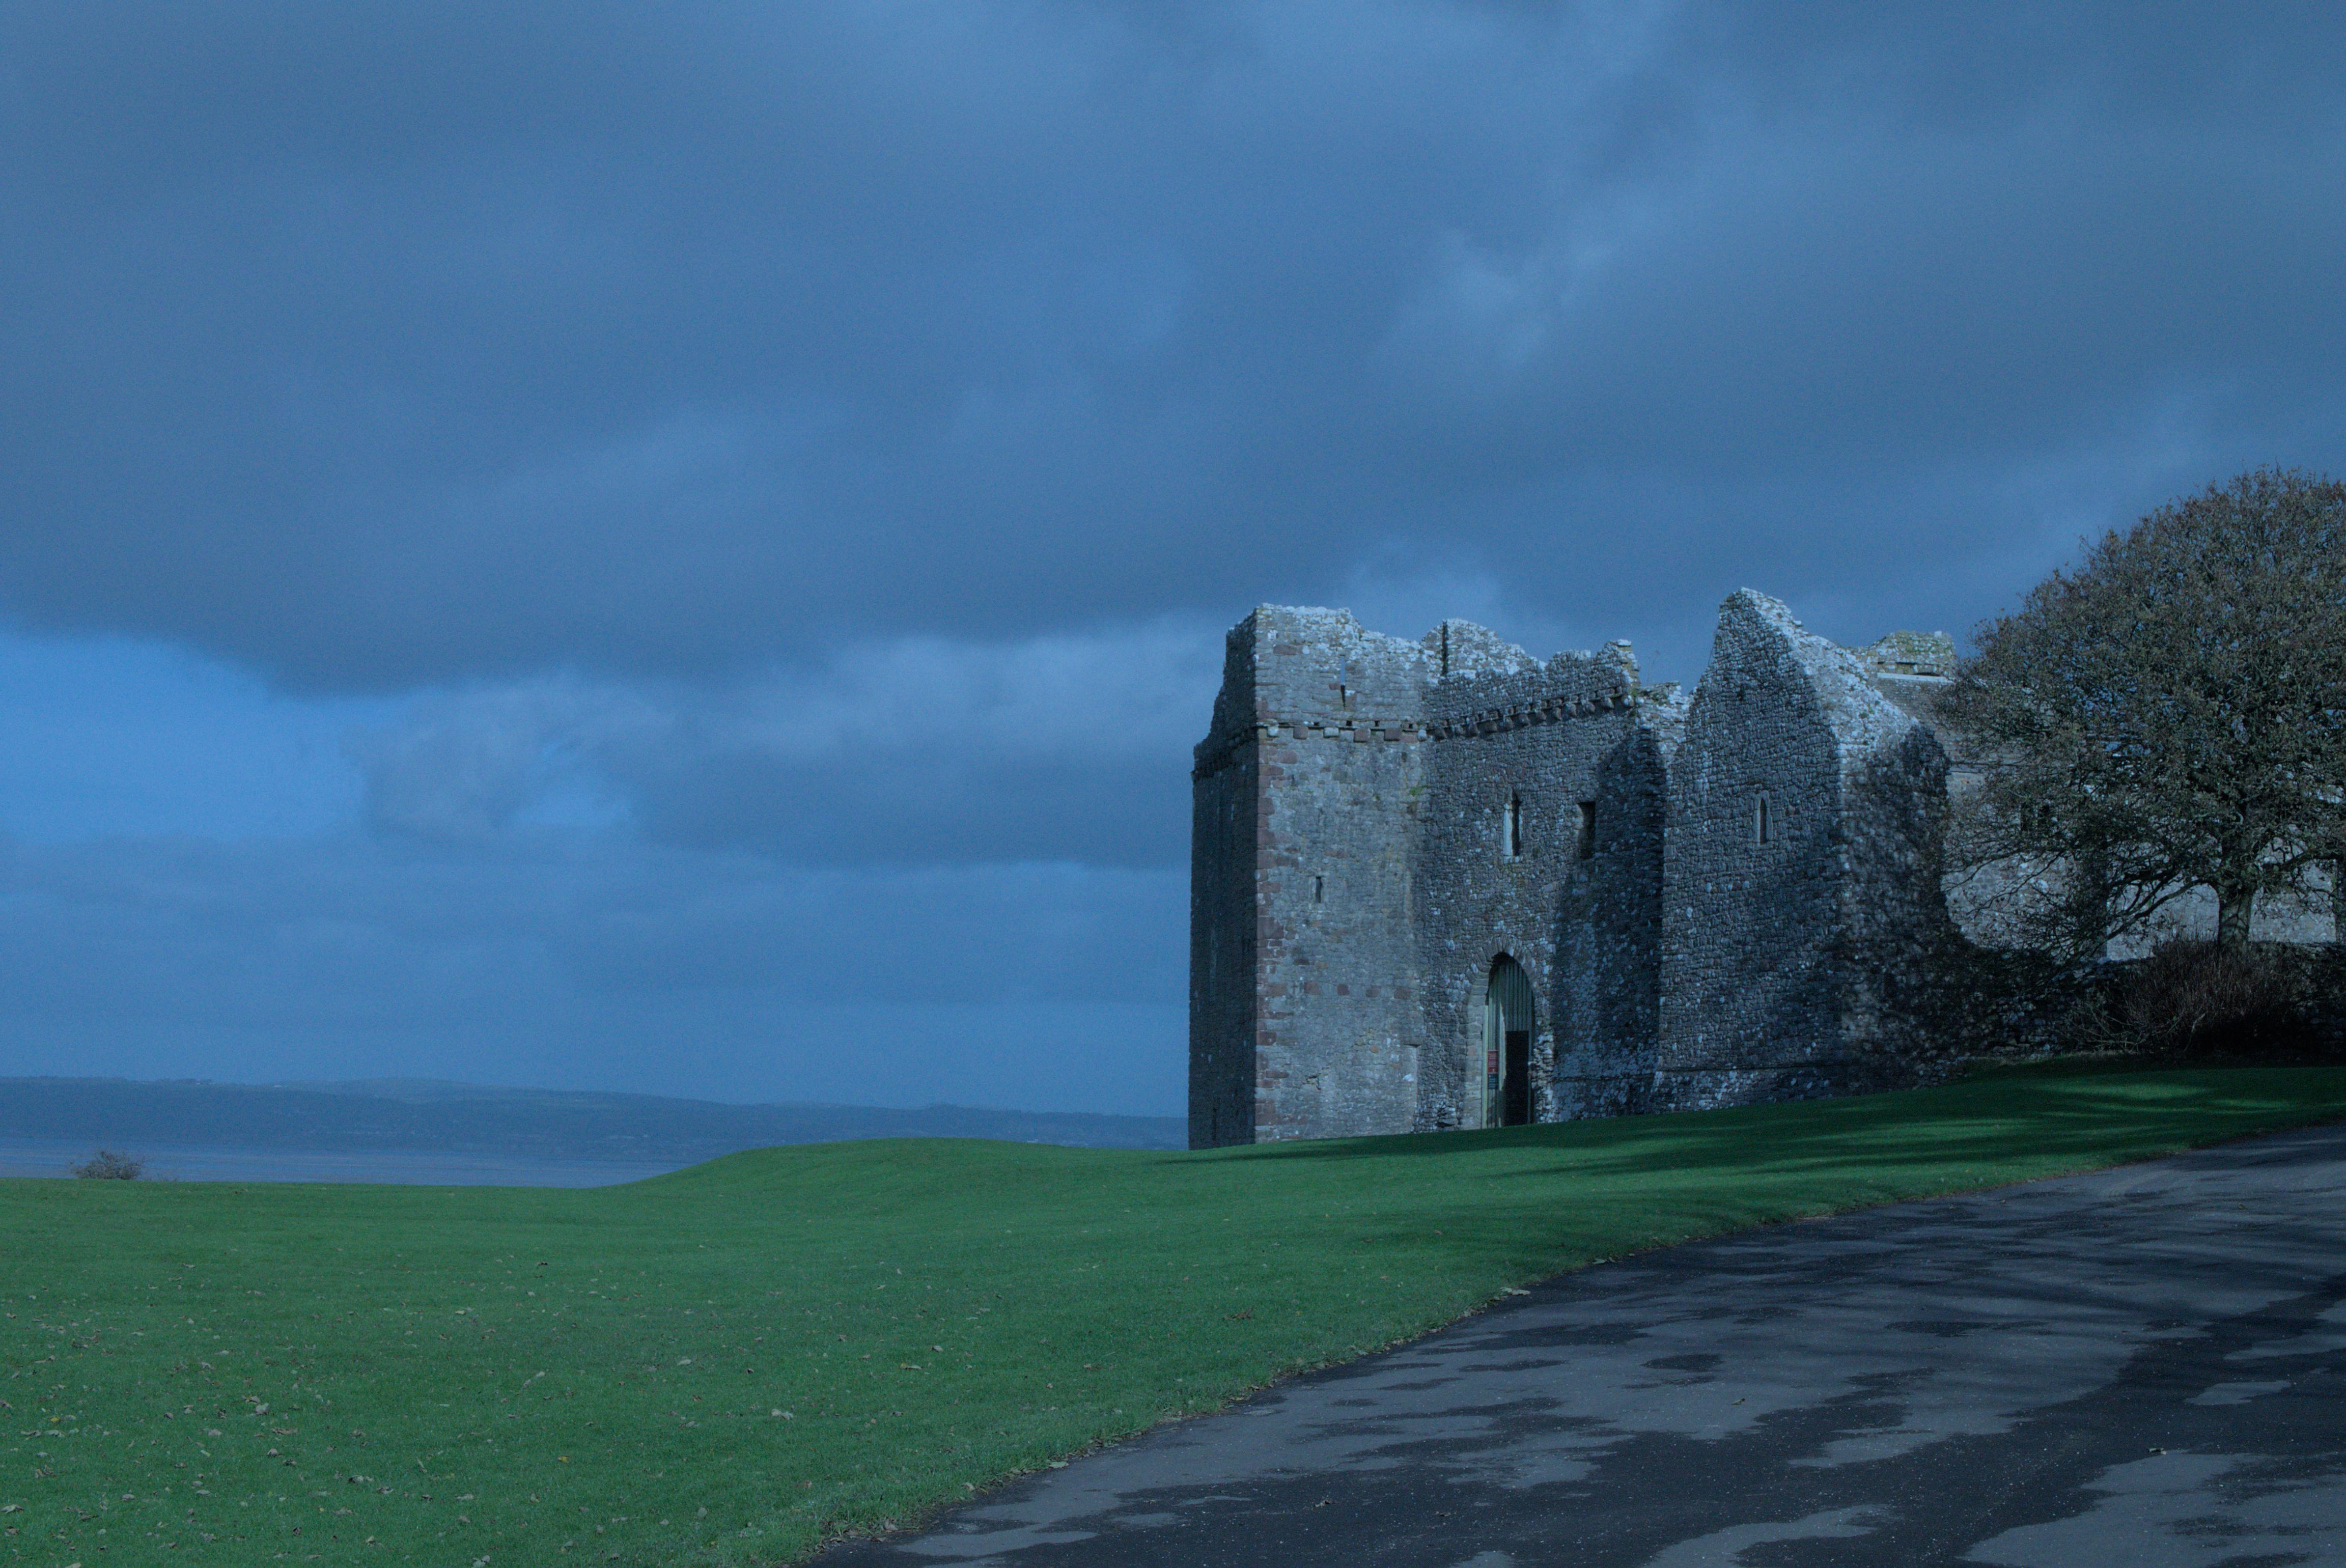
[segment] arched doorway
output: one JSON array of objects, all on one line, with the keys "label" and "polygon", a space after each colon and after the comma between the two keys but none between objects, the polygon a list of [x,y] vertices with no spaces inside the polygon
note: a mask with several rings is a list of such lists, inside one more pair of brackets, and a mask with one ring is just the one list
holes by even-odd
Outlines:
[{"label": "arched doorway", "polygon": [[1534,992],[1527,973],[1511,956],[1500,955],[1492,965],[1486,989],[1484,1028],[1483,1125],[1526,1125],[1531,1121],[1530,1045],[1534,1025]]}]

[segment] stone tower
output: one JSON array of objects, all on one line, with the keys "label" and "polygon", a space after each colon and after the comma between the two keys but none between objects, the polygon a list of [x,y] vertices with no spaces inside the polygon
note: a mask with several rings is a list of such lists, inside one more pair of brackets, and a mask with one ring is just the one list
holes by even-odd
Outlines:
[{"label": "stone tower", "polygon": [[1229,633],[1223,686],[1193,770],[1190,1140],[1194,1147],[1280,1137],[1383,1131],[1411,1125],[1414,1069],[1406,1048],[1423,1036],[1414,983],[1411,848],[1421,803],[1425,654],[1422,647],[1363,630],[1345,611],[1262,606]]}]

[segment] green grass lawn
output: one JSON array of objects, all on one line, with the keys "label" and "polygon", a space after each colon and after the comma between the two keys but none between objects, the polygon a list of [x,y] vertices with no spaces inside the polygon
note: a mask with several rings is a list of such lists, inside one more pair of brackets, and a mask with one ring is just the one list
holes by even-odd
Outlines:
[{"label": "green grass lawn", "polygon": [[1219,1402],[1273,1378],[1425,1331],[1516,1285],[1596,1259],[1743,1226],[2105,1165],[2280,1126],[2346,1116],[2346,1069],[2117,1072],[2050,1068],[1995,1073],[1935,1090],[1820,1103],[1472,1134],[1278,1145],[1204,1155],[1107,1152],[949,1140],[820,1145],[749,1153],[627,1187],[585,1190],[0,1181],[0,1563],[772,1563],[806,1555],[827,1533],[906,1519],[1014,1472]]}]

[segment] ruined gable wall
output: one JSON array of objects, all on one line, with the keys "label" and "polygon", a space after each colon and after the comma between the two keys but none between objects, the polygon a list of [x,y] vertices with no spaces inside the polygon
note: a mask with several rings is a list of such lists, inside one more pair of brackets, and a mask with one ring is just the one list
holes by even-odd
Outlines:
[{"label": "ruined gable wall", "polygon": [[[1484,1114],[1483,1006],[1491,962],[1504,952],[1524,965],[1538,999],[1532,1045],[1533,1116],[1542,1121],[1637,1109],[1654,1066],[1657,905],[1664,797],[1657,729],[1641,710],[1636,667],[1623,644],[1596,655],[1562,653],[1543,665],[1480,627],[1449,621],[1424,640],[1438,672],[1428,696],[1427,792],[1417,858],[1416,933],[1428,1030],[1416,1125],[1423,1129],[1476,1125]],[[1579,858],[1581,803],[1596,805],[1594,854]],[[1509,799],[1521,800],[1522,853],[1506,843]]]},{"label": "ruined gable wall", "polygon": [[[1912,1073],[1899,967],[1939,938],[1944,915],[1936,881],[1936,833],[1943,810],[1944,759],[1926,728],[1878,692],[1860,658],[1805,632],[1780,603],[1747,590],[1730,596],[1672,769],[1668,841],[1664,854],[1661,1033],[1658,1098],[1673,1106],[1740,1103],[1838,1093],[1899,1081]],[[1764,842],[1758,827],[1762,799],[1769,817]]]},{"label": "ruined gable wall", "polygon": [[[1412,1047],[1423,1038],[1411,921],[1410,863],[1418,799],[1425,660],[1419,646],[1365,631],[1344,611],[1262,607],[1230,645],[1243,651],[1243,670],[1228,669],[1216,727],[1234,776],[1227,788],[1252,803],[1246,921],[1251,935],[1251,1105],[1245,1141],[1402,1130],[1412,1122],[1416,1089]],[[1225,788],[1201,747],[1197,810]],[[1193,880],[1193,927],[1211,920],[1196,912],[1201,896],[1229,902],[1233,884],[1219,876],[1206,895]],[[1237,759],[1251,749],[1253,774]]]},{"label": "ruined gable wall", "polygon": [[[1769,1089],[1805,1064],[1831,1061],[1840,1045],[1828,956],[1821,940],[1836,923],[1834,818],[1838,781],[1833,737],[1785,632],[1756,596],[1738,594],[1724,606],[1711,660],[1693,697],[1684,741],[1674,759],[1662,893],[1661,1033],[1656,1094],[1670,1107],[1776,1097]],[[1770,811],[1770,841],[1757,843],[1758,804],[1764,796]]]}]

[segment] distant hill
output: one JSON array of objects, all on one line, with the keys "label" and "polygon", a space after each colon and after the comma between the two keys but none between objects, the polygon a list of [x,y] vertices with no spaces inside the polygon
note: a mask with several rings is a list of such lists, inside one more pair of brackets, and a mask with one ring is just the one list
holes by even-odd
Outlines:
[{"label": "distant hill", "polygon": [[409,1079],[242,1086],[207,1082],[36,1077],[0,1079],[0,1137],[80,1140],[110,1146],[171,1145],[329,1151],[373,1150],[443,1151],[561,1159],[690,1163],[745,1148],[877,1137],[960,1136],[1081,1146],[1173,1149],[1186,1146],[1186,1125],[1180,1118],[1028,1112],[944,1105],[912,1110],[816,1104],[738,1105],[651,1095],[515,1089]]}]

